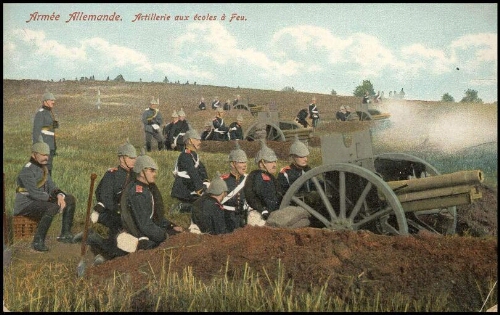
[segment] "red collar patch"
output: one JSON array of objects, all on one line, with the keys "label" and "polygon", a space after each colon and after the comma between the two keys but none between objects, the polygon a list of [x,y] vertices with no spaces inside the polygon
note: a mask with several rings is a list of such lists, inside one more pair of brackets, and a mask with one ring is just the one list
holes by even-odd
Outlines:
[{"label": "red collar patch", "polygon": [[221,179],[223,179],[224,180],[229,178],[231,174],[230,173],[226,173],[226,174],[221,175]]},{"label": "red collar patch", "polygon": [[185,153],[186,153],[190,154],[191,152],[191,150],[189,149],[185,149]]},{"label": "red collar patch", "polygon": [[264,181],[268,181],[272,179],[265,173],[262,173],[262,178]]},{"label": "red collar patch", "polygon": [[136,193],[142,193],[143,191],[143,187],[140,185],[136,185]]}]

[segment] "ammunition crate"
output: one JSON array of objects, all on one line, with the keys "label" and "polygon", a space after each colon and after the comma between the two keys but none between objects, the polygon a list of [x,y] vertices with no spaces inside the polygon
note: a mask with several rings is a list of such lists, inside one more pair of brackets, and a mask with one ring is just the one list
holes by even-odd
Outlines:
[{"label": "ammunition crate", "polygon": [[13,235],[14,239],[18,239],[27,238],[33,237],[36,231],[38,221],[35,220],[25,216],[13,216],[12,219]]}]

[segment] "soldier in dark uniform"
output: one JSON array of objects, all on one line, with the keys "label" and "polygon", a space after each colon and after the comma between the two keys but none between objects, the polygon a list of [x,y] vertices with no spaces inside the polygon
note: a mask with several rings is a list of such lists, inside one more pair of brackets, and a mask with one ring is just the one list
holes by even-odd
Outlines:
[{"label": "soldier in dark uniform", "polygon": [[163,201],[159,190],[155,183],[157,174],[158,166],[152,158],[142,153],[137,159],[133,169],[136,177],[133,181],[126,186],[120,202],[121,208],[121,217],[124,232],[120,233],[117,238],[117,244],[119,248],[125,252],[133,252],[139,249],[151,249],[156,247],[170,236],[182,232],[183,228],[174,224],[165,218],[164,207]]},{"label": "soldier in dark uniform", "polygon": [[229,129],[225,124],[223,118],[225,111],[220,107],[216,109],[216,116],[213,120],[212,122],[214,130],[213,139],[215,141],[227,141],[229,140],[228,133]]},{"label": "soldier in dark uniform", "polygon": [[218,96],[216,96],[211,105],[212,109],[215,110],[220,107],[221,107],[221,106]]},{"label": "soldier in dark uniform", "polygon": [[38,140],[41,134],[44,142],[49,145],[50,151],[49,159],[46,166],[47,166],[50,175],[52,174],[53,158],[56,154],[56,149],[57,149],[55,137],[55,129],[59,128],[59,124],[52,110],[54,106],[56,100],[53,94],[49,92],[45,92],[42,97],[42,106],[36,113],[34,118],[32,134],[32,143],[35,144]]},{"label": "soldier in dark uniform", "polygon": [[172,127],[169,137],[170,145],[171,143],[171,148],[177,151],[184,151],[184,142],[183,137],[189,129],[189,124],[186,119],[186,115],[182,108],[178,112],[179,119]]},{"label": "soldier in dark uniform", "polygon": [[172,129],[174,125],[179,119],[178,113],[174,110],[171,116],[171,122],[167,123],[164,127],[163,130],[163,136],[165,140],[165,144],[164,148],[170,151],[174,149],[171,146],[171,135]]},{"label": "soldier in dark uniform", "polygon": [[311,102],[308,107],[309,115],[312,121],[312,127],[315,128],[316,128],[320,117],[319,116],[319,111],[316,105],[316,97],[313,97]]},{"label": "soldier in dark uniform", "polygon": [[201,143],[200,136],[195,129],[189,129],[184,136],[185,149],[179,155],[175,163],[174,176],[175,177],[171,193],[171,197],[176,198],[180,203],[174,209],[174,211],[187,212],[191,212],[192,203],[202,195],[209,183],[207,171],[204,165],[200,160],[197,150],[199,150]]},{"label": "soldier in dark uniform", "polygon": [[339,121],[346,121],[347,119],[347,114],[346,109],[344,105],[341,105],[339,111],[336,112],[336,119]]},{"label": "soldier in dark uniform", "polygon": [[94,263],[97,264],[109,259],[126,254],[116,247],[116,238],[122,227],[120,211],[120,200],[123,190],[128,183],[133,180],[135,176],[132,172],[137,156],[136,149],[131,145],[127,139],[126,143],[118,148],[119,166],[108,169],[99,183],[95,192],[97,203],[94,207],[91,217],[92,223],[99,223],[108,228],[108,232],[107,239],[102,238],[98,233],[90,233],[88,242],[96,256]]},{"label": "soldier in dark uniform", "polygon": [[161,114],[157,108],[159,104],[159,100],[155,100],[153,97],[150,103],[150,107],[145,110],[142,115],[142,122],[144,126],[145,137],[146,145],[146,149],[149,153],[152,149],[152,139],[154,138],[157,142],[158,147],[158,151],[163,150],[164,146],[164,140],[160,128],[163,124],[163,119]]},{"label": "soldier in dark uniform", "polygon": [[197,225],[201,233],[206,233],[214,235],[229,233],[233,231],[227,229],[225,217],[225,212],[221,203],[222,199],[227,195],[228,189],[226,182],[219,177],[218,173],[211,183],[205,194],[193,203],[193,209],[191,215],[192,223]]},{"label": "soldier in dark uniform", "polygon": [[296,122],[300,124],[305,128],[306,128],[310,125],[309,124],[306,119],[307,119],[308,115],[308,110],[304,108],[300,110],[295,119]]},{"label": "soldier in dark uniform", "polygon": [[206,110],[206,105],[203,97],[202,97],[198,106],[199,110]]},{"label": "soldier in dark uniform", "polygon": [[236,122],[232,122],[229,126],[229,136],[230,140],[243,140],[243,133],[242,126],[243,118],[241,114],[238,114],[237,117]]},{"label": "soldier in dark uniform", "polygon": [[76,205],[76,201],[73,195],[64,192],[55,185],[48,171],[47,164],[50,153],[49,145],[43,142],[43,138],[40,134],[38,142],[32,145],[32,152],[30,160],[21,170],[16,180],[17,186],[13,212],[15,216],[26,216],[34,219],[39,220],[32,244],[32,248],[37,251],[47,251],[49,250],[45,243],[46,234],[50,227],[54,216],[58,213],[62,213],[62,224],[61,233],[57,240],[66,243],[73,243],[73,237],[71,231]]},{"label": "soldier in dark uniform", "polygon": [[255,163],[258,165],[259,169],[252,171],[248,176],[244,188],[244,192],[247,203],[252,209],[260,214],[260,218],[254,221],[254,214],[251,209],[248,218],[248,225],[262,225],[261,220],[265,220],[269,217],[270,213],[278,209],[280,205],[282,197],[281,188],[277,180],[274,175],[277,171],[277,157],[274,151],[267,146],[264,140],[261,140],[261,148],[258,152],[255,158]]},{"label": "soldier in dark uniform", "polygon": [[362,100],[362,104],[368,104],[370,103],[370,99],[368,91],[365,91],[365,94]]},{"label": "soldier in dark uniform", "polygon": [[[285,194],[291,185],[302,175],[312,168],[308,165],[308,156],[310,152],[306,145],[302,142],[296,136],[295,140],[290,147],[289,155],[292,163],[289,165],[282,168],[278,174],[277,179],[280,184],[281,189],[283,194]],[[309,192],[314,189],[314,185],[311,181],[307,181],[299,190],[299,192]]]},{"label": "soldier in dark uniform", "polygon": [[222,175],[221,177],[225,182],[228,188],[228,194],[221,202],[225,211],[224,212],[226,223],[226,228],[228,232],[231,232],[237,228],[245,226],[248,212],[248,205],[246,202],[243,188],[246,182],[247,160],[247,155],[240,147],[238,142],[236,142],[236,148],[229,153],[230,172]]},{"label": "soldier in dark uniform", "polygon": [[201,140],[204,141],[209,140],[213,140],[213,126],[211,121],[208,121],[205,125],[205,129],[202,133],[201,136]]}]

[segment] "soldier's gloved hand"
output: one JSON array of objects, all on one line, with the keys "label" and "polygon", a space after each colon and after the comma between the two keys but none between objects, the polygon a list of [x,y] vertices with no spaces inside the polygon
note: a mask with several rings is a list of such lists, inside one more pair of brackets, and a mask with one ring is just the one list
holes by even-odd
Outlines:
[{"label": "soldier's gloved hand", "polygon": [[263,219],[263,220],[267,220],[270,214],[268,210],[263,210],[261,214],[261,215]]},{"label": "soldier's gloved hand", "polygon": [[100,202],[99,202],[94,206],[93,210],[99,213],[103,213],[105,210],[105,209],[104,205]]},{"label": "soldier's gloved hand", "polygon": [[173,143],[169,146],[173,149],[175,149],[176,145]]}]

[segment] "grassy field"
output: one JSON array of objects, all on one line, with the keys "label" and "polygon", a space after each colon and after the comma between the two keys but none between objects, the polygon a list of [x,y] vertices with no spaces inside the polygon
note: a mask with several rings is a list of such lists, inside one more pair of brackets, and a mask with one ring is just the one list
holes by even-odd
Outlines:
[{"label": "grassy field", "polygon": [[[208,103],[217,95],[221,100],[232,99],[239,93],[245,102],[265,106],[275,104],[283,121],[292,121],[300,108],[306,108],[312,97],[316,96],[322,122],[314,133],[314,137],[350,126],[334,121],[335,113],[341,105],[355,106],[361,100],[354,97],[333,95],[246,89],[224,87],[154,83],[80,82],[48,82],[24,80],[20,81],[3,80],[4,119],[3,156],[5,196],[4,207],[8,215],[12,214],[17,174],[30,157],[32,122],[35,113],[41,104],[41,97],[46,88],[56,96],[55,112],[60,124],[57,134],[58,155],[54,159],[53,178],[63,191],[73,194],[78,199],[74,230],[81,230],[86,209],[91,174],[96,172],[98,182],[107,169],[118,164],[117,149],[127,138],[139,150],[144,144],[141,115],[152,95],[160,99],[160,109],[166,123],[173,109],[184,109],[190,124],[200,132],[206,121],[213,119],[213,110],[199,111],[197,105],[202,96]],[[430,162],[443,173],[471,169],[482,169],[486,175],[486,183],[497,187],[497,147],[496,142],[497,104],[447,104],[438,102],[404,101],[387,100],[378,106],[381,111],[391,113],[391,120],[371,124],[373,135],[373,149],[375,154],[395,151],[412,153]],[[129,298],[127,289],[119,303],[107,301],[86,284],[58,286],[42,281],[48,269],[65,269],[65,264],[45,266],[32,266],[23,281],[33,281],[33,291],[27,293],[32,299],[28,310],[128,311],[120,303]],[[285,301],[267,301],[268,310],[282,311],[299,310],[312,311],[351,310],[403,310],[428,310],[425,305],[412,302],[396,296],[393,307],[380,305],[361,296],[362,304],[352,305],[329,299],[321,294],[321,286],[315,295],[302,296],[299,303],[286,295],[287,283],[277,283],[276,288]],[[244,286],[231,287],[224,279],[210,287],[203,287],[187,272],[183,277],[170,279],[195,293],[196,298],[209,300],[222,295],[230,303],[224,306],[213,305],[213,310],[235,310],[231,303],[239,304],[242,295],[248,295],[247,291],[238,293]],[[170,208],[175,202],[170,196],[173,179],[172,171],[178,152],[155,150],[149,154],[159,165],[158,185],[161,189],[165,205]],[[227,149],[220,152],[199,152],[210,177],[228,170]],[[180,309],[203,311],[188,304],[194,300],[192,292],[174,292]],[[256,120],[248,111],[232,110],[227,113],[225,120],[227,124],[235,120],[238,113],[244,116],[243,129],[247,128]],[[49,305],[35,297],[43,294],[39,288],[48,288],[54,292],[55,300]],[[322,165],[320,146],[315,146],[311,148],[310,166]],[[183,214],[169,215],[169,219],[185,227],[189,225],[189,215]],[[56,236],[60,227],[60,217],[56,217],[48,236]],[[54,275],[57,283],[67,283],[63,271]],[[263,294],[257,286],[247,286],[257,296]],[[120,285],[118,279],[116,286],[109,287],[111,297]],[[21,286],[19,280],[8,278],[9,284]],[[100,307],[86,305],[89,299],[95,300]],[[278,168],[288,164],[287,159],[279,159]],[[441,310],[437,296],[432,310]],[[100,110],[96,105],[98,87],[100,91]],[[254,169],[253,156],[249,156],[249,168]],[[252,276],[249,272],[248,279],[252,284]],[[240,309],[255,311],[249,307]],[[163,279],[168,275],[159,275]],[[20,292],[14,288],[11,292]]]}]

